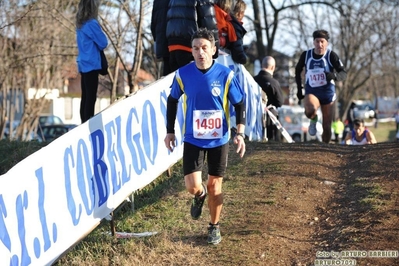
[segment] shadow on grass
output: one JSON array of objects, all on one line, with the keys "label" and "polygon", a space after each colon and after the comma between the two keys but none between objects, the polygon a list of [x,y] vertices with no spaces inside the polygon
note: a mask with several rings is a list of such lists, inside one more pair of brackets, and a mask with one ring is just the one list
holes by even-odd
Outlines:
[{"label": "shadow on grass", "polygon": [[4,174],[18,163],[30,155],[47,145],[48,143],[44,142],[32,141],[20,141],[0,140],[0,175]]},{"label": "shadow on grass", "polygon": [[[185,189],[183,185],[184,183],[184,179],[182,171],[182,165],[181,161],[173,165],[170,169],[170,174],[166,171],[152,182],[140,190],[133,193],[134,199],[134,203],[132,204],[126,201],[121,204],[114,212],[115,218],[119,220],[118,216],[126,217],[139,210],[149,205],[153,204],[157,202],[161,199],[166,196],[174,195],[180,192]],[[132,205],[134,206],[132,209]]]}]

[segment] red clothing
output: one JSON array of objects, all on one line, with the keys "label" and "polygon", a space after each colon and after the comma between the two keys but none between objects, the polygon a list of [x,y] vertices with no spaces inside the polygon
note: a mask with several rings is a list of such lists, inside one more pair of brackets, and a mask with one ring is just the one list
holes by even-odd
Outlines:
[{"label": "red clothing", "polygon": [[[225,37],[227,34],[228,40],[229,42],[233,42],[237,41],[237,36],[234,27],[231,22],[232,19],[230,15],[223,10],[218,6],[214,5],[215,10],[215,14],[217,22],[217,25],[219,33],[219,39]],[[225,45],[222,45],[222,41],[220,41],[222,47],[223,46]]]},{"label": "red clothing", "polygon": [[183,45],[174,44],[176,45],[169,45],[168,48],[169,52],[171,52],[177,50],[181,50],[186,51],[191,53],[192,51],[193,50],[189,47],[187,47]]}]

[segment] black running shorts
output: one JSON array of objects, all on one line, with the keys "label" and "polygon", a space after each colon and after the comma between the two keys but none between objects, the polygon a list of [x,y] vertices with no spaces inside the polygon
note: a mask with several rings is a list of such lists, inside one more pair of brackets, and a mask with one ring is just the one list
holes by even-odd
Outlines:
[{"label": "black running shorts", "polygon": [[201,148],[186,142],[184,144],[183,159],[183,163],[184,175],[187,175],[197,171],[202,171],[205,159],[207,159],[208,169],[208,174],[214,176],[218,176],[223,177],[225,173],[227,165],[228,154],[229,150],[229,143],[215,148]]}]

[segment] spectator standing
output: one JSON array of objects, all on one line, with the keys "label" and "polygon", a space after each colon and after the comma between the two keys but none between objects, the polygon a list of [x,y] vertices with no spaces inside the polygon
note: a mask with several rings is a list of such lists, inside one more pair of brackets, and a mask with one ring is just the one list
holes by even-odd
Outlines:
[{"label": "spectator standing", "polygon": [[[168,42],[168,47],[170,54],[170,71],[172,72],[185,65],[191,62],[193,59],[191,44],[191,36],[200,28],[206,28],[214,34],[217,50],[219,47],[218,28],[217,28],[214,5],[212,0],[170,0],[167,15],[166,37]],[[213,56],[213,58],[218,58],[218,49]]]},{"label": "spectator standing", "polygon": [[[273,78],[274,70],[275,72],[276,63],[274,58],[270,56],[266,56],[262,61],[262,68],[258,74],[254,78],[259,85],[267,96],[267,106],[272,105],[277,108],[283,106],[284,100],[280,84],[277,80]],[[266,121],[266,129],[268,141],[269,140],[281,141],[281,135],[276,125],[275,126],[269,116],[267,116]],[[276,109],[269,110],[278,118],[278,113]]]},{"label": "spectator standing", "polygon": [[155,43],[155,50],[156,56],[158,60],[162,60],[162,76],[165,76],[171,73],[169,61],[169,56],[168,43],[166,37],[167,14],[168,10],[169,0],[154,0],[153,5],[151,21],[151,30]]},{"label": "spectator standing", "polygon": [[[194,196],[191,208],[191,215],[193,219],[198,219],[202,213],[202,209],[207,193],[209,194],[208,205],[210,213],[210,221],[208,229],[208,244],[218,244],[221,240],[219,222],[223,204],[222,181],[226,170],[229,147],[230,131],[229,102],[234,106],[236,114],[237,133],[234,138],[234,143],[238,146],[236,151],[242,158],[245,152],[245,103],[244,92],[235,76],[232,70],[216,62],[212,58],[216,51],[214,36],[212,32],[206,29],[200,29],[193,35],[192,44],[192,51],[195,61],[177,70],[171,86],[171,92],[167,100],[167,134],[165,138],[165,145],[172,152],[176,144],[174,125],[178,106],[178,100],[182,95],[185,103],[184,114],[185,118],[183,161],[184,178],[187,191]],[[206,157],[208,168],[208,181],[206,187],[202,182],[202,168]]]},{"label": "spectator standing", "polygon": [[379,110],[377,109],[376,108],[373,119],[374,123],[374,128],[378,128],[378,122]]},{"label": "spectator standing", "polygon": [[355,113],[354,115],[356,104],[353,102],[352,102],[348,110],[347,115],[347,124],[349,127],[351,131],[353,128],[353,123],[355,119]]},{"label": "spectator standing", "polygon": [[376,144],[377,142],[374,135],[370,130],[365,127],[364,120],[362,119],[355,119],[354,122],[354,129],[347,134],[345,138],[345,144],[350,145],[359,145],[372,144]]},{"label": "spectator standing", "polygon": [[230,39],[231,40],[236,40],[237,38],[234,27],[233,26],[231,22],[232,19],[230,14],[231,8],[231,0],[216,0],[214,5],[215,11],[215,15],[217,22],[219,40],[220,48],[225,48],[227,44],[228,40],[229,37]]},{"label": "spectator standing", "polygon": [[233,11],[235,13],[232,13],[231,8],[232,4],[231,0],[215,0],[215,9],[220,43],[220,47],[227,50],[231,55],[234,62],[241,64],[247,64],[247,57],[244,50],[243,38],[246,33],[246,31],[242,24],[242,20],[238,19],[234,14],[238,15],[240,19],[242,19],[244,15],[246,8],[246,4],[241,0],[237,1]]},{"label": "spectator standing", "polygon": [[341,138],[345,139],[348,132],[351,132],[349,131],[353,130],[353,122],[355,118],[354,112],[355,110],[356,104],[353,102],[351,102],[351,104],[347,112],[345,123],[345,128],[343,133],[343,137]]},{"label": "spectator standing", "polygon": [[337,118],[332,124],[332,129],[334,133],[335,137],[335,141],[336,143],[340,143],[341,141],[340,136],[344,136],[341,134],[343,134],[345,127],[343,123],[340,118]]},{"label": "spectator standing", "polygon": [[[331,127],[334,111],[334,101],[336,100],[335,87],[335,81],[341,81],[346,79],[346,72],[341,61],[336,53],[328,49],[329,32],[322,30],[317,30],[313,32],[313,40],[314,48],[303,52],[300,57],[295,69],[295,77],[298,89],[297,96],[299,100],[304,99],[305,114],[310,120],[310,124],[308,130],[309,136],[315,136],[317,132],[316,126],[318,121],[317,110],[321,107],[323,128],[322,141],[329,144],[331,137]],[[302,72],[305,68],[305,80],[304,84],[305,92],[303,96]]]},{"label": "spectator standing", "polygon": [[95,104],[97,97],[99,71],[101,68],[101,61],[100,52],[107,47],[108,42],[106,36],[102,30],[97,18],[98,17],[99,1],[95,0],[81,0],[78,5],[78,10],[76,16],[76,35],[78,50],[77,62],[78,70],[81,75],[81,87],[82,93],[81,97],[80,112],[81,122],[83,123],[90,119],[94,114],[95,108]]}]

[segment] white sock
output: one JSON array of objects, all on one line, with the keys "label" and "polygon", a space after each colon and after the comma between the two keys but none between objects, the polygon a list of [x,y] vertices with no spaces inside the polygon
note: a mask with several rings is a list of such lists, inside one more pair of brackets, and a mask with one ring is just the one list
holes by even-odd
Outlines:
[{"label": "white sock", "polygon": [[199,197],[203,197],[206,193],[206,191],[203,185],[202,186],[203,189],[202,192],[199,196]]}]

